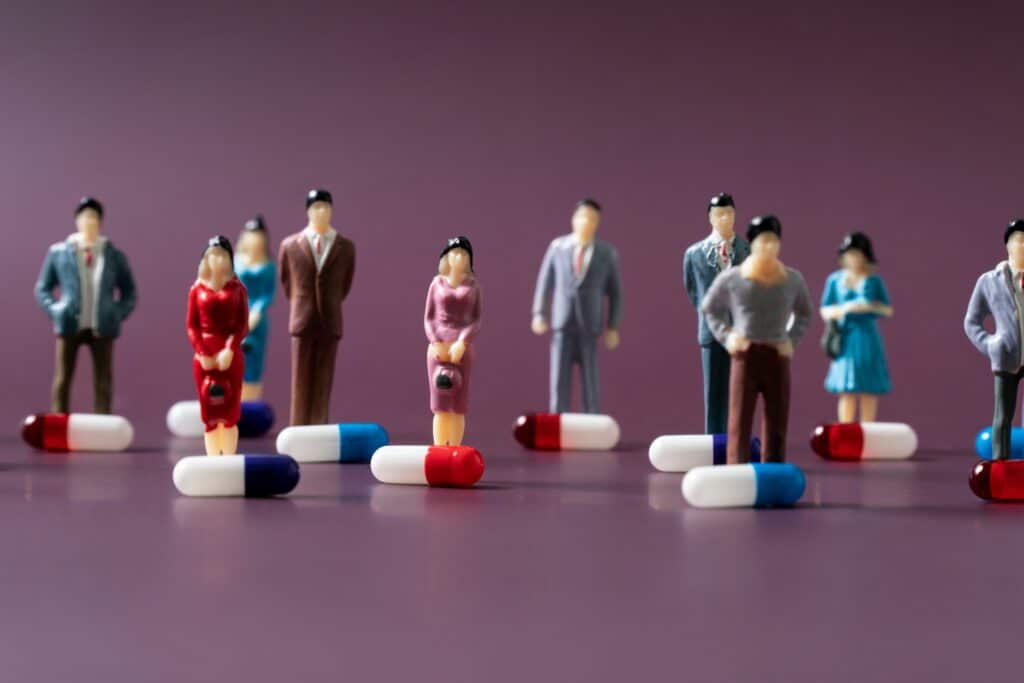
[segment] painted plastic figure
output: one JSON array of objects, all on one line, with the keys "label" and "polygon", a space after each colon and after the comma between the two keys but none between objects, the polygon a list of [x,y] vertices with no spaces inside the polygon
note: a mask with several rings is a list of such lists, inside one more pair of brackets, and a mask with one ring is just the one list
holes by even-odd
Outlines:
[{"label": "painted plastic figure", "polygon": [[217,236],[210,239],[202,255],[196,280],[189,292],[187,315],[187,334],[194,350],[193,371],[205,432],[205,447],[208,455],[228,455],[237,453],[238,427],[241,409],[241,397],[244,369],[244,358],[240,346],[248,331],[248,306],[246,290],[234,272],[232,247],[227,237]]},{"label": "painted plastic figure", "polygon": [[279,271],[284,294],[290,301],[289,333],[292,337],[292,374],[291,425],[326,424],[338,345],[343,333],[342,303],[351,289],[355,267],[355,248],[353,243],[336,232],[331,225],[333,198],[327,190],[313,189],[306,196],[307,225],[303,230],[288,237],[282,242],[279,253]]},{"label": "painted plastic figure", "polygon": [[[106,414],[111,412],[113,388],[113,345],[120,333],[121,325],[134,309],[136,302],[136,289],[127,257],[100,233],[104,211],[100,201],[86,196],[77,205],[74,214],[77,231],[65,240],[50,246],[35,287],[35,299],[52,320],[56,339],[56,370],[52,387],[51,410],[56,413],[69,413],[70,394],[79,346],[87,345],[90,349],[93,360],[94,412]],[[54,289],[59,289],[59,298],[54,297]]]},{"label": "painted plastic figure", "polygon": [[841,269],[831,274],[825,284],[820,311],[824,321],[837,321],[839,333],[839,355],[831,362],[825,382],[826,391],[839,395],[838,408],[838,420],[842,423],[856,422],[857,404],[859,398],[861,422],[874,422],[877,416],[878,396],[891,392],[891,385],[884,347],[877,323],[878,316],[890,317],[893,313],[884,281],[874,272],[876,262],[871,242],[867,235],[855,231],[844,238],[839,249]]},{"label": "painted plastic figure", "polygon": [[242,400],[259,400],[262,396],[262,380],[269,325],[267,310],[273,301],[276,287],[276,266],[270,255],[268,232],[262,216],[258,215],[246,223],[238,239],[235,260],[236,273],[247,291],[249,306],[249,333],[241,343],[245,361],[245,369]]},{"label": "painted plastic figure", "polygon": [[731,355],[727,456],[727,464],[749,463],[751,458],[751,430],[757,395],[761,393],[763,400],[762,461],[767,462],[784,462],[790,397],[790,358],[812,319],[814,309],[805,281],[799,272],[784,265],[778,257],[781,246],[781,224],[774,215],[755,217],[748,225],[747,235],[752,254],[737,267],[728,270],[715,279],[702,304],[702,311],[713,334]]},{"label": "painted plastic figure", "polygon": [[698,341],[701,348],[705,413],[705,434],[723,434],[727,432],[728,398],[731,360],[729,354],[715,338],[699,309],[706,293],[718,274],[743,261],[750,253],[749,242],[734,232],[735,208],[733,197],[725,192],[711,198],[708,205],[708,218],[712,228],[711,235],[692,245],[686,250],[683,261],[683,278],[687,296],[698,312]]},{"label": "painted plastic figure", "polygon": [[424,318],[424,327],[429,344],[427,351],[427,367],[431,410],[433,414],[433,436],[435,445],[450,446],[461,446],[465,428],[469,386],[474,356],[475,338],[481,323],[481,294],[474,275],[472,245],[466,236],[458,236],[448,240],[441,253],[437,276],[433,278],[428,290]]},{"label": "painted plastic figure", "polygon": [[[599,203],[589,198],[577,202],[572,219],[573,234],[557,238],[550,244],[541,266],[534,294],[532,329],[535,334],[542,335],[550,328],[553,332],[551,345],[549,410],[553,413],[570,412],[572,367],[577,364],[581,370],[583,408],[586,413],[600,413],[597,344],[603,333],[606,348],[613,349],[619,345],[619,327],[623,311],[622,288],[618,254],[614,247],[596,238],[602,212]],[[605,300],[608,304],[607,321],[604,315]]]}]

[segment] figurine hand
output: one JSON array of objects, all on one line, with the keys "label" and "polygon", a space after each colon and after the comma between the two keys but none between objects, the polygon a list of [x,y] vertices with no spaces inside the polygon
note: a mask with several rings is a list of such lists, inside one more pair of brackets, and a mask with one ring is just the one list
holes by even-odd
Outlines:
[{"label": "figurine hand", "polygon": [[256,310],[252,310],[249,314],[248,321],[248,326],[250,330],[254,329],[258,326],[261,319],[261,315],[260,311]]},{"label": "figurine hand", "polygon": [[216,356],[216,363],[218,370],[225,371],[231,366],[233,359],[233,352],[230,347],[226,347],[219,352]]},{"label": "figurine hand", "polygon": [[605,333],[604,338],[606,349],[613,350],[620,345],[620,335],[618,331],[614,329],[608,329]]},{"label": "figurine hand", "polygon": [[778,350],[779,355],[787,358],[791,358],[794,352],[794,348],[791,340],[786,340],[786,341],[776,344],[777,352]]},{"label": "figurine hand", "polygon": [[432,356],[443,362],[449,362],[450,358],[448,345],[443,342],[435,342],[428,345],[428,356]]},{"label": "figurine hand", "polygon": [[455,364],[459,364],[460,363],[467,348],[465,342],[461,340],[458,340],[451,344],[448,350],[450,361]]},{"label": "figurine hand", "polygon": [[838,305],[831,305],[833,306],[822,307],[821,312],[822,317],[825,321],[840,320],[844,315],[843,307]]},{"label": "figurine hand", "polygon": [[750,345],[749,339],[735,332],[730,332],[726,341],[726,350],[732,355],[747,350]]},{"label": "figurine hand", "polygon": [[215,364],[215,360],[213,356],[206,355],[200,354],[196,354],[196,358],[197,358],[200,364],[203,369],[208,371],[214,368]]},{"label": "figurine hand", "polygon": [[542,316],[535,316],[532,321],[531,326],[532,331],[537,335],[542,335],[546,333],[549,328],[547,323]]}]

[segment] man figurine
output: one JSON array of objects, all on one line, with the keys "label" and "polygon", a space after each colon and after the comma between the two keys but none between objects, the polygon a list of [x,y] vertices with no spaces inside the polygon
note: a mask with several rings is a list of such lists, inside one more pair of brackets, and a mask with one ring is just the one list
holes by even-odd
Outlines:
[{"label": "man figurine", "polygon": [[[1002,261],[992,270],[981,275],[976,284],[969,302],[964,323],[965,332],[972,343],[989,359],[994,377],[995,398],[992,431],[993,460],[1005,460],[1010,458],[1011,425],[1016,409],[1018,385],[1024,373],[1024,294],[1021,289],[1024,284],[1024,219],[1015,219],[1005,228],[1004,237],[1008,260]],[[982,325],[988,315],[994,319],[995,334],[988,333]]]},{"label": "man figurine", "polygon": [[725,434],[727,429],[729,385],[731,360],[729,354],[715,338],[699,309],[706,293],[719,273],[743,261],[750,253],[749,242],[734,233],[735,207],[733,197],[725,192],[712,197],[708,205],[708,218],[713,229],[709,236],[686,249],[683,261],[683,277],[686,293],[692,305],[698,309],[698,340],[701,350],[705,415],[705,434]]},{"label": "man figurine", "polygon": [[700,307],[713,334],[731,356],[727,450],[727,464],[750,463],[751,429],[758,393],[763,397],[764,424],[762,433],[763,462],[784,462],[790,397],[790,358],[814,315],[814,307],[804,279],[799,272],[784,265],[777,257],[781,247],[781,224],[774,215],[755,217],[749,224],[747,233],[751,254],[740,265],[730,268],[716,278]]},{"label": "man figurine", "polygon": [[[580,365],[584,413],[598,413],[600,407],[597,356],[598,339],[603,335],[606,347],[613,350],[619,343],[619,326],[622,315],[622,290],[618,254],[615,248],[595,237],[601,218],[601,207],[595,200],[587,198],[577,202],[572,219],[573,234],[556,238],[550,245],[542,262],[534,294],[532,331],[541,336],[551,328],[553,332],[550,363],[550,413],[570,412],[572,366]],[[608,302],[607,322],[604,318],[605,298]]]},{"label": "man figurine", "polygon": [[323,189],[309,190],[306,199],[308,225],[301,231],[289,236],[282,242],[279,252],[279,271],[284,294],[290,301],[289,333],[292,337],[292,384],[290,421],[292,425],[325,424],[328,420],[328,411],[338,343],[343,333],[342,303],[351,289],[355,266],[355,247],[351,241],[339,235],[330,225],[333,202],[330,192]]},{"label": "man figurine", "polygon": [[[111,413],[113,386],[112,376],[113,345],[120,332],[121,323],[134,309],[136,302],[136,290],[131,270],[125,255],[100,233],[104,209],[99,201],[86,196],[77,205],[74,214],[77,231],[64,240],[51,246],[44,261],[35,289],[35,298],[52,320],[56,336],[56,369],[52,388],[51,411],[58,413],[69,413],[70,392],[80,345],[89,345],[93,361],[94,412],[104,414]],[[54,288],[59,288],[59,299],[54,298]]]}]

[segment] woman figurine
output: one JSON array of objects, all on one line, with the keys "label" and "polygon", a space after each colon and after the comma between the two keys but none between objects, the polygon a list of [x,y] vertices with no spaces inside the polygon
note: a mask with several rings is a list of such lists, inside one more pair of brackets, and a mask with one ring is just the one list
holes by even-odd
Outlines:
[{"label": "woman figurine", "polygon": [[436,445],[460,446],[465,430],[465,415],[467,411],[469,380],[472,368],[474,339],[480,328],[481,308],[481,294],[473,270],[473,253],[471,244],[467,237],[459,236],[448,240],[441,254],[437,275],[431,282],[427,295],[424,325],[428,341],[427,363],[431,410],[433,414],[433,438]]},{"label": "woman figurine", "polygon": [[238,430],[236,426],[240,416],[241,388],[243,378],[244,358],[240,350],[242,340],[248,332],[248,307],[246,290],[234,273],[232,247],[227,237],[217,236],[210,239],[203,253],[198,269],[197,280],[190,289],[187,314],[187,332],[194,351],[193,372],[199,399],[201,416],[205,429],[205,446],[208,455],[233,454],[237,452]]},{"label": "woman figurine", "polygon": [[244,380],[241,396],[242,400],[259,400],[262,396],[262,379],[269,324],[267,310],[274,298],[276,286],[276,266],[269,253],[269,241],[266,227],[262,216],[258,215],[246,223],[238,239],[235,260],[236,273],[247,291],[249,305],[248,320],[249,333],[242,342],[245,365]]},{"label": "woman figurine", "polygon": [[844,238],[839,249],[841,269],[831,274],[827,280],[823,294],[821,314],[826,322],[837,321],[839,331],[839,354],[832,360],[825,382],[826,391],[839,394],[838,417],[840,422],[855,422],[858,398],[860,405],[860,422],[874,422],[877,415],[878,395],[890,393],[891,383],[882,340],[877,324],[878,316],[890,317],[893,312],[884,282],[875,272],[875,257],[870,239],[864,233],[854,232]]}]

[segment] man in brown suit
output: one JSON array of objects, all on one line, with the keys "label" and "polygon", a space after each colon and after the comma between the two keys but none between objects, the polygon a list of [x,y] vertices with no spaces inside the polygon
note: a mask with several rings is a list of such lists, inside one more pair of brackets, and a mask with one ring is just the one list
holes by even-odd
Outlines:
[{"label": "man in brown suit", "polygon": [[343,333],[342,303],[348,294],[352,284],[355,266],[355,247],[351,241],[339,235],[330,225],[333,203],[331,194],[325,189],[309,190],[306,200],[308,224],[303,230],[288,237],[281,244],[279,255],[279,270],[284,294],[290,301],[289,333],[292,337],[292,378],[291,425],[324,424],[328,422],[328,409],[338,343]]}]

